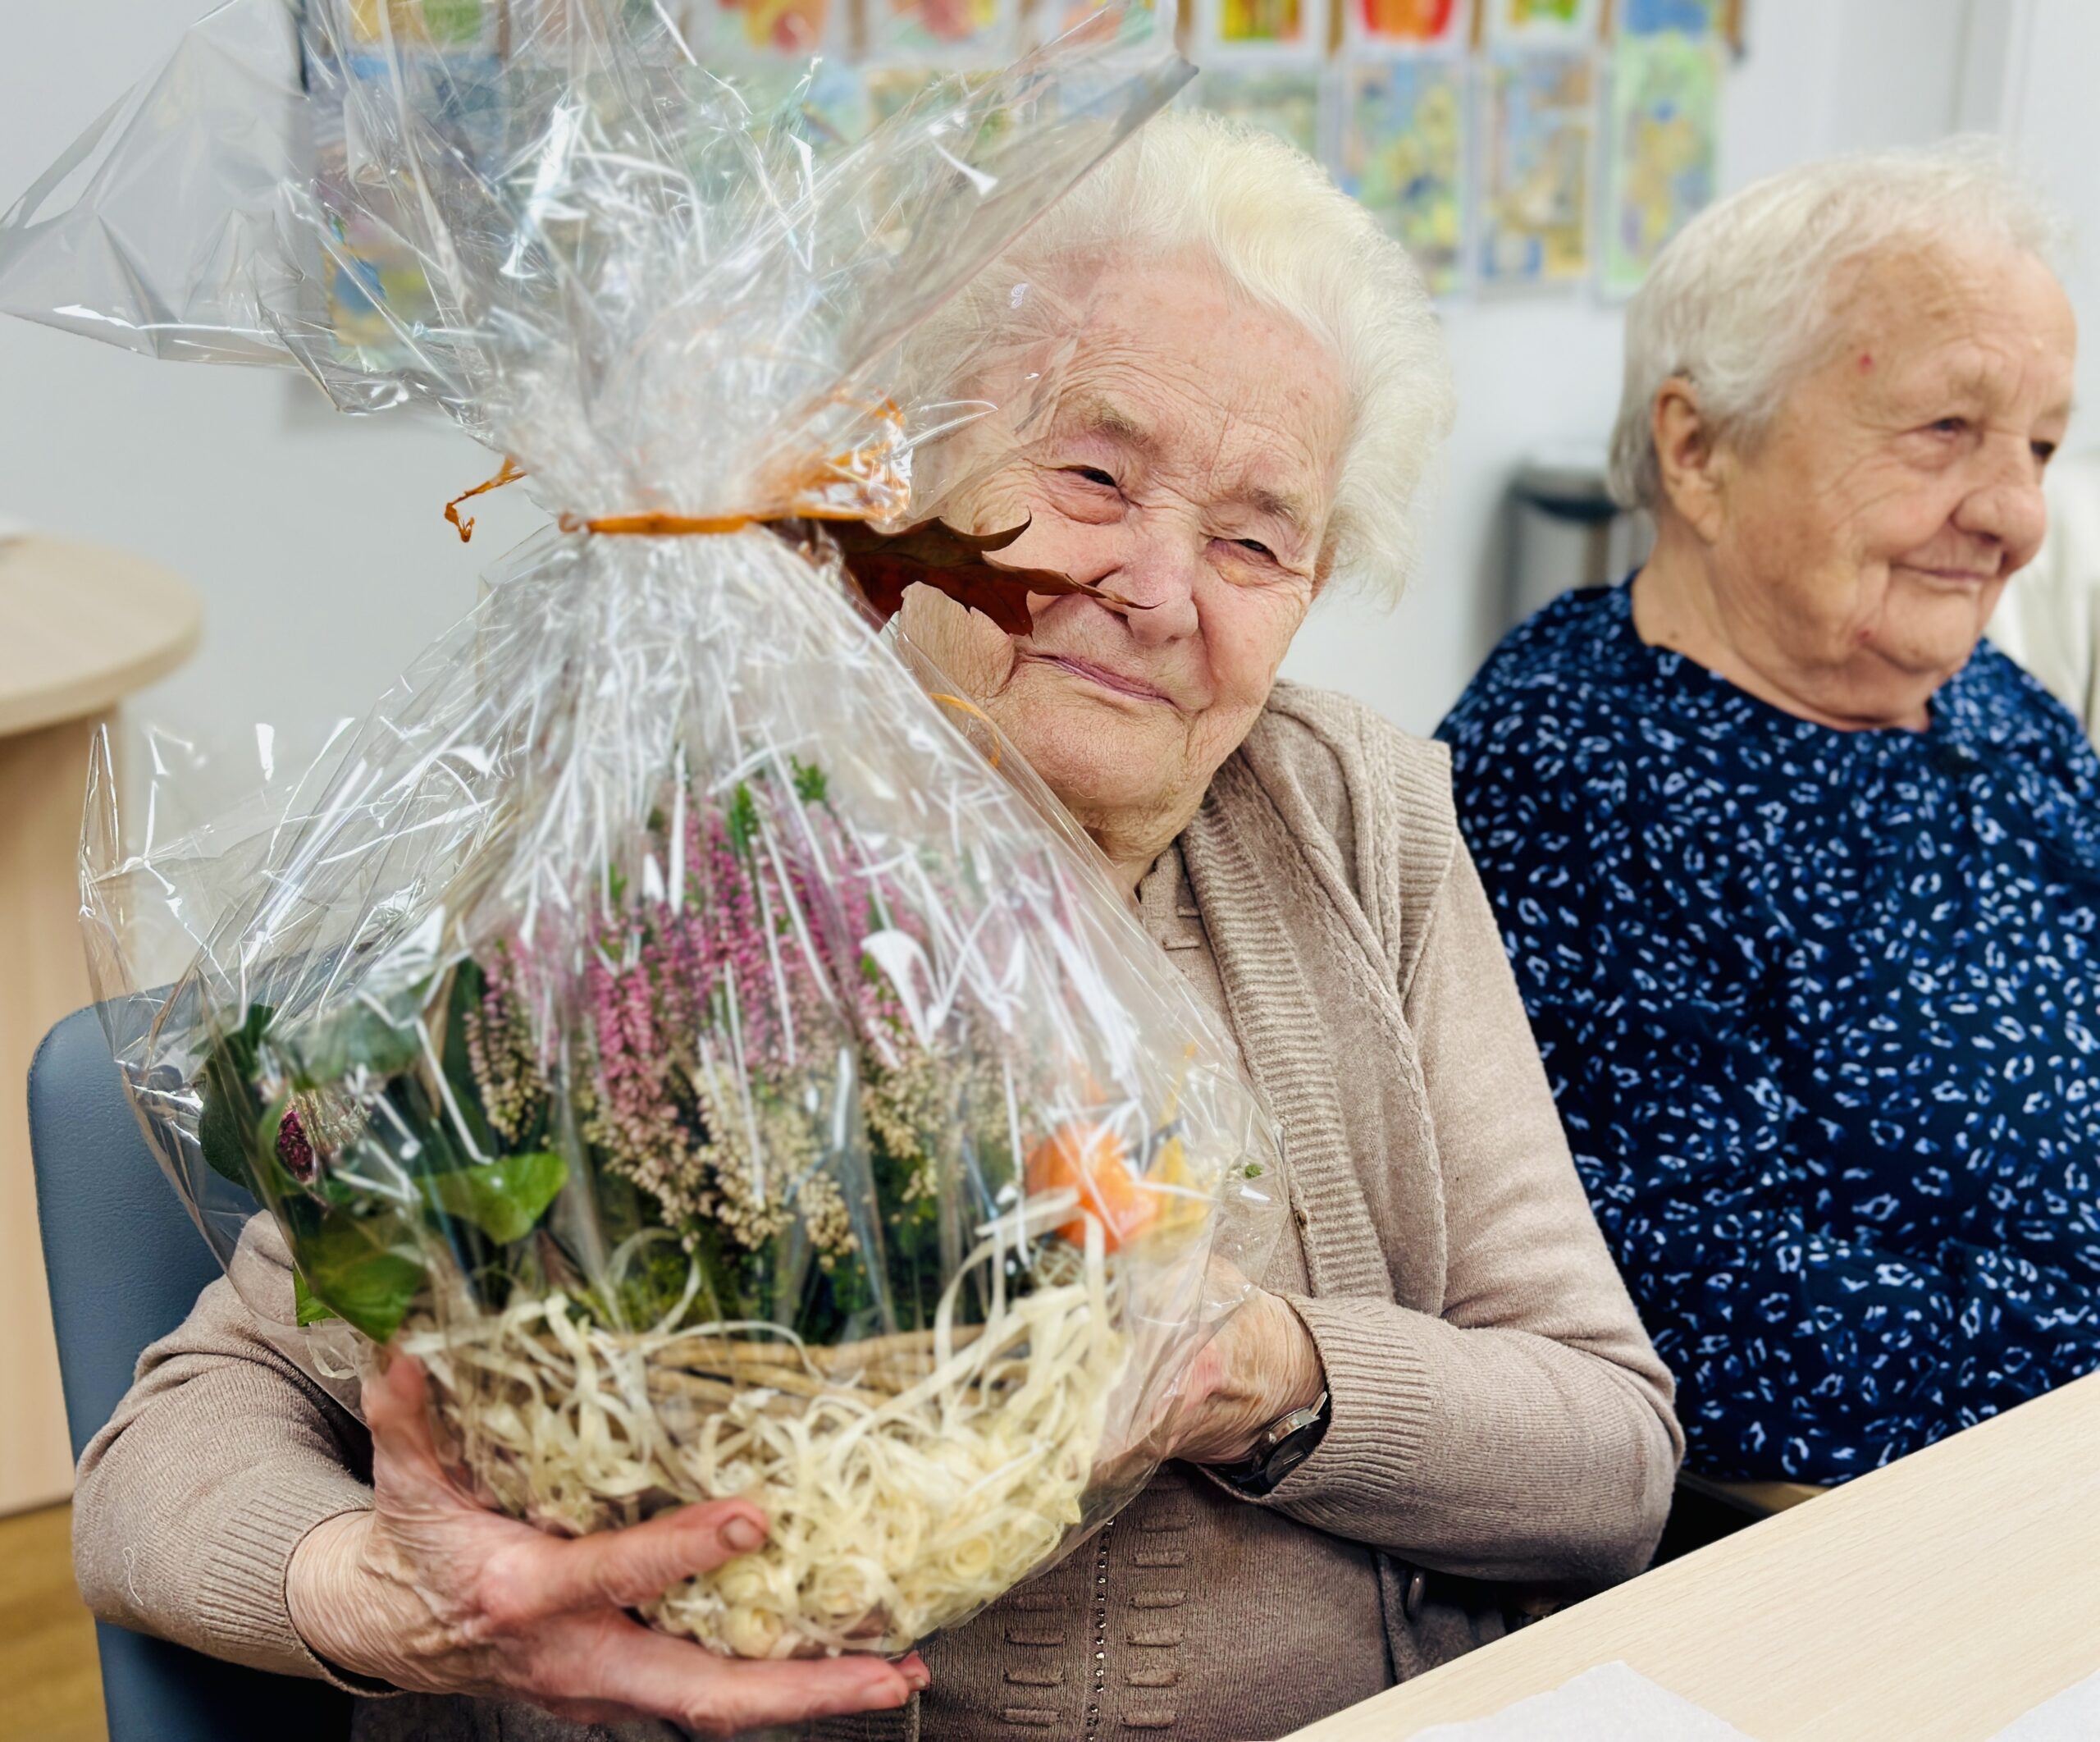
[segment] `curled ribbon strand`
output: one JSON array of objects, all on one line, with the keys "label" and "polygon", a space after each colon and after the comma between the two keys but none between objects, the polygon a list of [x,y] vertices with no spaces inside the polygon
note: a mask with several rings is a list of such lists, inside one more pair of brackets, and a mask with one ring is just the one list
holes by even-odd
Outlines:
[{"label": "curled ribbon strand", "polygon": [[459,511],[460,505],[476,497],[505,487],[528,475],[514,456],[506,455],[497,474],[453,498],[445,506],[443,517],[458,530],[462,544],[469,543],[477,522],[473,517],[462,517]]}]

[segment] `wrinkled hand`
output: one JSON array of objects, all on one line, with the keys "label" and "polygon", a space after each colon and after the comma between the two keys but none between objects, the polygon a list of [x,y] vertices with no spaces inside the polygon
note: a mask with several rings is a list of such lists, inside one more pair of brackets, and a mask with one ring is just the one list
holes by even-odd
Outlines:
[{"label": "wrinkled hand", "polygon": [[1185,1383],[1185,1400],[1173,1420],[1168,1456],[1201,1464],[1230,1465],[1250,1456],[1261,1431],[1285,1413],[1316,1404],[1325,1388],[1324,1369],[1311,1333],[1292,1306],[1278,1296],[1256,1288],[1198,1356]]},{"label": "wrinkled hand", "polygon": [[741,1501],[688,1507],[628,1529],[563,1540],[486,1509],[463,1490],[442,1466],[428,1425],[426,1375],[417,1362],[398,1356],[363,1392],[373,1442],[374,1511],[336,1517],[310,1533],[294,1555],[286,1585],[293,1622],[316,1654],[341,1669],[407,1690],[532,1702],[571,1721],[605,1724],[665,1718],[702,1735],[729,1735],[760,1726],[900,1707],[928,1678],[915,1654],[897,1665],[867,1657],[779,1662],[737,1662],[646,1629],[624,1612],[677,1583],[760,1546],[766,1526],[756,1508]]}]

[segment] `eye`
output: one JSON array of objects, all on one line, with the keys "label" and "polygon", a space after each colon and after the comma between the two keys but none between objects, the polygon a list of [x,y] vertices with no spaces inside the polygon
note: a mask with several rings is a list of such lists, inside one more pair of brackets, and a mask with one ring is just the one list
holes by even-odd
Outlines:
[{"label": "eye", "polygon": [[1064,469],[1069,475],[1075,476],[1093,485],[1110,489],[1120,489],[1117,480],[1111,474],[1099,468],[1081,465]]},{"label": "eye", "polygon": [[1273,551],[1265,544],[1254,539],[1240,539],[1233,542],[1240,547],[1263,558],[1273,558]]},{"label": "eye", "polygon": [[1954,436],[1965,433],[1969,427],[1968,420],[1957,415],[1938,418],[1929,427],[1935,434]]}]

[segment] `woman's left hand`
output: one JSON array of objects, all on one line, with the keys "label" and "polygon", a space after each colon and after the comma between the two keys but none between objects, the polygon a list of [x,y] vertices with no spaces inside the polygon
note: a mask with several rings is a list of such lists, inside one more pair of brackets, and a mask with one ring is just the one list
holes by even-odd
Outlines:
[{"label": "woman's left hand", "polygon": [[1323,1365],[1312,1337],[1296,1311],[1281,1297],[1256,1288],[1205,1347],[1190,1369],[1184,1401],[1176,1416],[1169,1456],[1200,1464],[1229,1465],[1250,1456],[1262,1430],[1289,1411],[1316,1405],[1326,1387]]}]

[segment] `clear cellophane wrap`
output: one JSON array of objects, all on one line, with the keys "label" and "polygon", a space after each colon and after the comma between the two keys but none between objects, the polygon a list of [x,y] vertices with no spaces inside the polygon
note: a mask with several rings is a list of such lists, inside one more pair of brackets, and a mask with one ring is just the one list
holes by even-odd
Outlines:
[{"label": "clear cellophane wrap", "polygon": [[[650,5],[562,0],[484,8],[399,0],[240,0],[195,27],[166,71],[112,113],[0,223],[0,306],[158,357],[299,367],[345,410],[435,405],[502,455],[558,522],[499,566],[482,605],[313,765],[250,803],[173,830],[186,768],[164,743],[145,803],[123,815],[107,768],[91,790],[82,868],[89,947],[114,1050],[161,1163],[223,1260],[261,1201],[292,1254],[298,1324],[276,1333],[330,1381],[386,1346],[425,1362],[445,1442],[491,1503],[555,1530],[591,1532],[698,1499],[747,1495],[770,1516],[769,1545],[646,1606],[655,1625],[745,1657],[903,1649],[1044,1566],[1142,1485],[1189,1360],[1262,1265],[1278,1223],[1276,1141],[1221,1036],[1011,749],[854,606],[829,526],[934,516],[914,456],[993,408],[911,377],[910,336],[1186,76],[1170,53],[1084,30],[1004,74],[945,84],[850,148],[748,107]],[[1054,367],[956,354],[944,338],[946,378],[1049,385]],[[189,952],[171,988],[148,968],[155,935]]]}]

